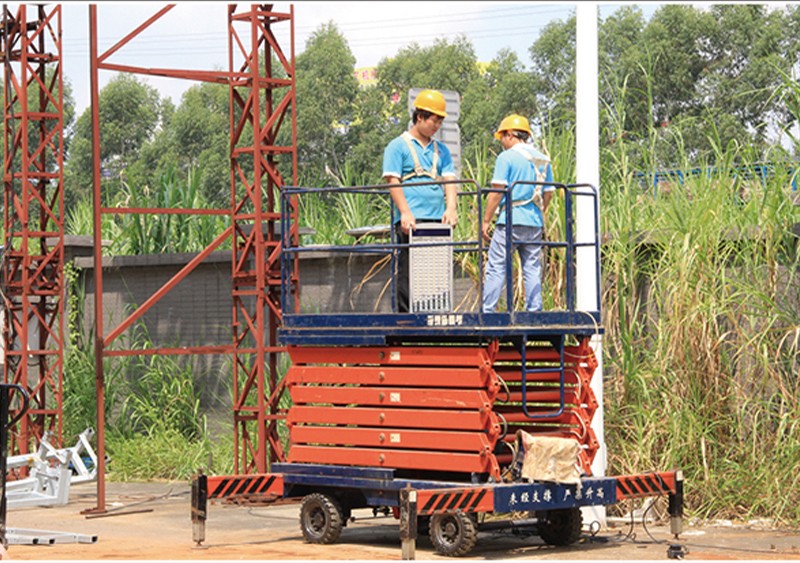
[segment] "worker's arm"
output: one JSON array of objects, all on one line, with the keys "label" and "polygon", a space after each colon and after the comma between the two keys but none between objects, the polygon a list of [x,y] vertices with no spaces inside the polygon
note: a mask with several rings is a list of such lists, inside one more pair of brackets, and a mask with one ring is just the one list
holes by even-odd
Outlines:
[{"label": "worker's arm", "polygon": [[404,233],[408,233],[410,230],[414,230],[416,226],[415,218],[409,207],[402,185],[399,178],[392,176],[385,176],[386,183],[393,185],[389,189],[390,195],[400,214],[400,218],[401,228]]},{"label": "worker's arm", "polygon": [[446,184],[444,187],[446,209],[442,219],[443,223],[455,226],[458,222],[457,205],[458,184]]},{"label": "worker's arm", "polygon": [[551,191],[545,191],[543,194],[543,207],[542,212],[543,216],[546,211],[553,194],[553,193],[552,189]]},{"label": "worker's arm", "polygon": [[[555,189],[546,190],[542,187],[543,202],[542,209],[541,208],[543,220],[545,219],[545,213],[546,211]],[[552,167],[549,163],[546,169],[546,182],[551,183],[554,181]]]},{"label": "worker's arm", "polygon": [[[484,215],[482,225],[482,232],[483,236],[486,240],[490,240],[491,236],[490,231],[493,221],[495,213],[501,202],[504,194],[501,192],[489,192],[484,209]],[[500,184],[492,184],[492,188],[495,189],[501,190],[505,188],[505,186]]]}]

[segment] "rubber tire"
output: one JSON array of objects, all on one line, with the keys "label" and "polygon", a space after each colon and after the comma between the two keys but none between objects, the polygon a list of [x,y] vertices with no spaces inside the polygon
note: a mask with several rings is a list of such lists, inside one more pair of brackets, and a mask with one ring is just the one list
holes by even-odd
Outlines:
[{"label": "rubber tire", "polygon": [[579,540],[582,530],[582,514],[580,508],[569,508],[565,509],[558,509],[534,512],[538,522],[538,531],[539,535],[545,543],[555,546],[565,546],[573,544]]},{"label": "rubber tire", "polygon": [[341,506],[337,498],[321,493],[312,493],[303,498],[300,510],[300,529],[307,542],[319,544],[328,544],[335,543],[339,538],[344,526],[344,519]]},{"label": "rubber tire", "polygon": [[444,556],[458,557],[466,555],[477,544],[477,523],[473,515],[459,512],[431,515],[429,527],[429,536],[432,544],[437,553]]}]

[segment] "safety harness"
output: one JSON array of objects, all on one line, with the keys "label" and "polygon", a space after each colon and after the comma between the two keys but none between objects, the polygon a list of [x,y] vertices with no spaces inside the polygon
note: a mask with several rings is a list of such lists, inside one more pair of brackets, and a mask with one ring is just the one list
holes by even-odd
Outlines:
[{"label": "safety harness", "polygon": [[[542,158],[536,156],[525,150],[522,144],[518,143],[513,146],[512,149],[523,155],[533,166],[536,174],[535,181],[540,182],[546,181],[546,172],[538,168],[542,165],[549,163],[549,158],[546,157]],[[543,192],[542,186],[534,186],[533,194],[529,199],[512,201],[512,207],[518,207],[526,205],[532,202],[536,204],[539,209],[543,208],[542,192]]]},{"label": "safety harness", "polygon": [[410,178],[422,176],[429,177],[435,179],[438,177],[438,162],[439,158],[438,147],[435,140],[431,140],[434,145],[434,154],[430,171],[423,169],[419,161],[418,155],[413,144],[413,138],[407,130],[401,136],[406,143],[410,151],[414,161],[414,171],[402,177],[401,180],[403,182]]}]

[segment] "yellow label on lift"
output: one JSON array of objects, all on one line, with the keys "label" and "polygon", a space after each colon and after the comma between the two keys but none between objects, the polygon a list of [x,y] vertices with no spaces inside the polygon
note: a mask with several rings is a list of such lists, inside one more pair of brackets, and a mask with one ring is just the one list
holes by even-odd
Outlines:
[{"label": "yellow label on lift", "polygon": [[390,443],[400,443],[401,441],[401,435],[398,433],[390,433]]},{"label": "yellow label on lift", "polygon": [[400,361],[401,356],[399,351],[394,351],[390,352],[390,361]]},{"label": "yellow label on lift", "polygon": [[394,392],[390,393],[390,402],[396,403],[400,403],[401,401],[401,394],[398,392]]}]

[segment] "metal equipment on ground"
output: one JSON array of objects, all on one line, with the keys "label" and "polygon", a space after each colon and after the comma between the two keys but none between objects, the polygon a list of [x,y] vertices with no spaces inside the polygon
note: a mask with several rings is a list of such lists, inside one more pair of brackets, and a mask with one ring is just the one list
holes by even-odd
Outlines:
[{"label": "metal equipment on ground", "polygon": [[[7,480],[7,462],[20,467],[27,463],[25,456],[7,457],[9,428],[24,416],[30,404],[27,392],[24,387],[14,384],[0,384],[0,486],[0,544],[4,550],[9,544],[22,544],[45,545],[57,543],[93,543],[97,541],[97,536],[68,532],[38,530],[6,527],[7,509],[14,501],[14,506],[32,506],[60,504],[67,504],[71,470],[69,466],[64,464],[54,468],[54,472],[47,470],[31,471],[31,483],[26,483],[24,493],[15,498],[14,493],[7,495],[11,487]],[[88,441],[84,443],[92,429],[87,429],[81,436],[76,447],[64,450],[54,450],[47,444],[39,446],[39,464],[47,464],[41,460],[51,457],[68,459],[71,453],[82,452],[85,446],[93,453]],[[16,392],[21,398],[21,403],[13,418],[9,418],[12,392]],[[26,489],[30,485],[32,489]]]},{"label": "metal equipment on ground", "polygon": [[88,428],[80,434],[75,445],[69,448],[56,449],[50,443],[51,433],[46,433],[40,441],[37,452],[30,454],[20,454],[8,457],[6,463],[9,471],[27,468],[28,477],[6,482],[7,508],[17,508],[33,506],[51,506],[68,504],[70,484],[95,480],[97,470],[97,457],[91,445],[90,440],[94,432],[92,428]]}]

